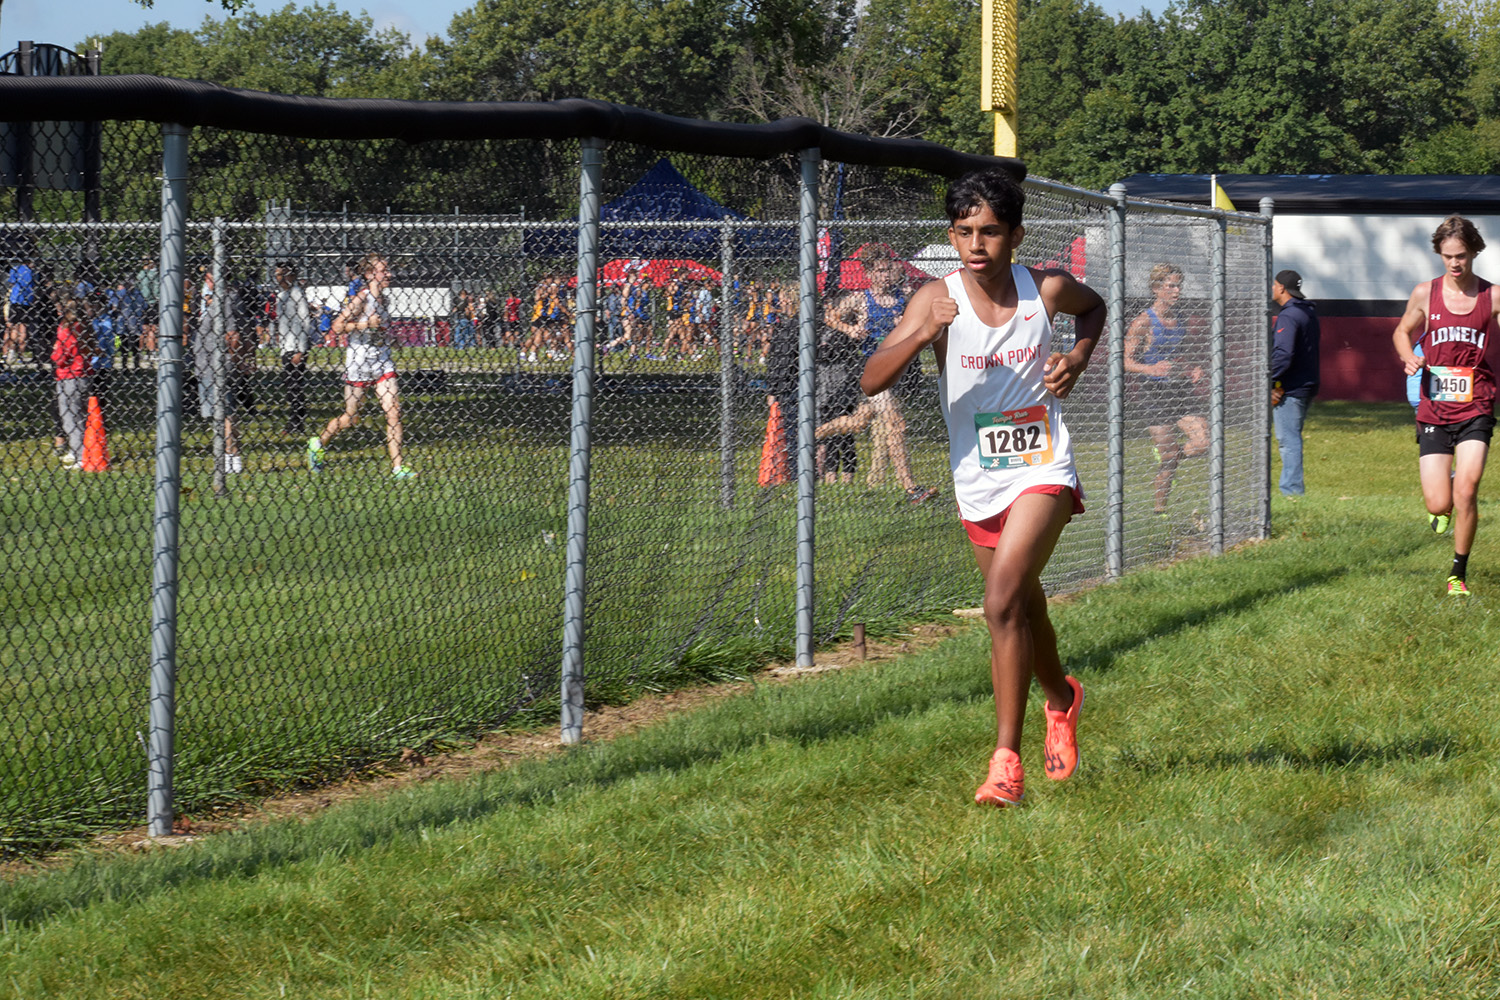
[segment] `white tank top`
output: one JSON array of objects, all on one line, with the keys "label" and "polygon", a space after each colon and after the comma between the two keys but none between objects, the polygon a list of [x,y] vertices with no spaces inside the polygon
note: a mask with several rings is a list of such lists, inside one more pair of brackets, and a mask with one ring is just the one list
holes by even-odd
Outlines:
[{"label": "white tank top", "polygon": [[381,297],[372,294],[366,289],[363,294],[362,306],[355,322],[367,321],[378,318],[380,322],[379,328],[368,328],[363,330],[349,329],[347,333],[347,342],[350,347],[385,347],[388,343],[390,314]]},{"label": "white tank top", "polygon": [[1062,418],[1059,400],[1043,387],[1043,367],[1052,349],[1052,324],[1030,271],[1022,265],[1011,265],[1019,301],[1014,315],[1003,327],[991,328],[978,318],[958,271],[945,278],[948,295],[958,303],[958,315],[949,327],[944,370],[938,381],[940,401],[950,440],[950,463],[961,517],[970,521],[980,521],[1005,511],[1026,488],[1041,485],[1071,486],[1081,497],[1070,437]]}]

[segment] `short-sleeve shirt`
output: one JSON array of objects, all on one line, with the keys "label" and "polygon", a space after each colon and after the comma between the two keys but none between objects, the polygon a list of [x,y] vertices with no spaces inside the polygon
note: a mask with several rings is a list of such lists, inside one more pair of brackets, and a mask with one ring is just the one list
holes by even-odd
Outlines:
[{"label": "short-sleeve shirt", "polygon": [[9,301],[16,305],[31,305],[35,297],[35,283],[33,271],[30,267],[24,264],[17,264],[8,271],[9,293]]}]

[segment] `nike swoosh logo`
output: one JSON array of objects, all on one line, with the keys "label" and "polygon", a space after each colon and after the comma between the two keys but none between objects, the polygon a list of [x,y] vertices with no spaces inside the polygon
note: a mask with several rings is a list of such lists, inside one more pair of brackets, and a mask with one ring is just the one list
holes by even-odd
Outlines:
[{"label": "nike swoosh logo", "polygon": [[1034,311],[1033,313],[1025,316],[1023,318],[1024,321],[1029,321],[1038,314]]}]

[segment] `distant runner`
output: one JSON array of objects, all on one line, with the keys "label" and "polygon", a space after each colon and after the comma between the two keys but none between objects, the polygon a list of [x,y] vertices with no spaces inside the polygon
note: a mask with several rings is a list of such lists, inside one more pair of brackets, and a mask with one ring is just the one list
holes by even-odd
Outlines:
[{"label": "distant runner", "polygon": [[[1460,597],[1471,594],[1466,582],[1467,561],[1477,532],[1478,510],[1477,495],[1494,426],[1495,378],[1487,357],[1497,329],[1492,284],[1473,273],[1473,260],[1487,245],[1470,219],[1455,215],[1444,220],[1432,235],[1432,247],[1442,260],[1445,274],[1415,286],[1392,340],[1409,376],[1425,370],[1416,414],[1420,480],[1432,528],[1441,534],[1451,515],[1455,553],[1447,584],[1447,594]],[[1419,338],[1424,341],[1424,357],[1415,355],[1412,344]]]},{"label": "distant runner", "polygon": [[399,481],[413,478],[417,473],[402,462],[403,431],[397,374],[390,350],[390,313],[386,303],[386,295],[392,276],[389,263],[382,255],[371,253],[363,257],[356,268],[362,279],[331,324],[332,334],[348,338],[345,359],[344,412],[332,419],[321,433],[308,440],[307,460],[312,473],[320,473],[324,467],[327,444],[338,434],[357,424],[360,405],[366,393],[373,390],[386,416],[386,444],[392,467],[392,478]]}]

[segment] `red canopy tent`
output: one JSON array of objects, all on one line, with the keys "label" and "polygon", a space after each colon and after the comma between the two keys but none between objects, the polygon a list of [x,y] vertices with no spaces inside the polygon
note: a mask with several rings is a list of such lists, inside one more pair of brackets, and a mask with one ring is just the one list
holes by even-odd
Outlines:
[{"label": "red canopy tent", "polygon": [[722,280],[721,272],[691,259],[660,259],[618,258],[605,263],[599,273],[599,280],[603,283],[623,283],[631,271],[640,271],[653,285],[661,287],[674,277],[690,280],[705,280],[717,283]]},{"label": "red canopy tent", "polygon": [[[871,286],[862,261],[845,259],[840,264],[839,288],[850,290],[860,290],[867,289]],[[901,266],[906,283],[912,285],[921,285],[933,279],[930,274],[900,258],[896,260]],[[820,274],[820,287],[824,278]]]},{"label": "red canopy tent", "polygon": [[[867,260],[882,259],[894,260],[902,270],[904,284],[915,288],[932,279],[931,275],[897,255],[889,245],[881,243],[867,243],[858,248],[854,254],[838,261],[838,288],[846,290],[863,290],[872,287],[864,266]],[[818,275],[819,291],[826,291],[826,273]]]}]

